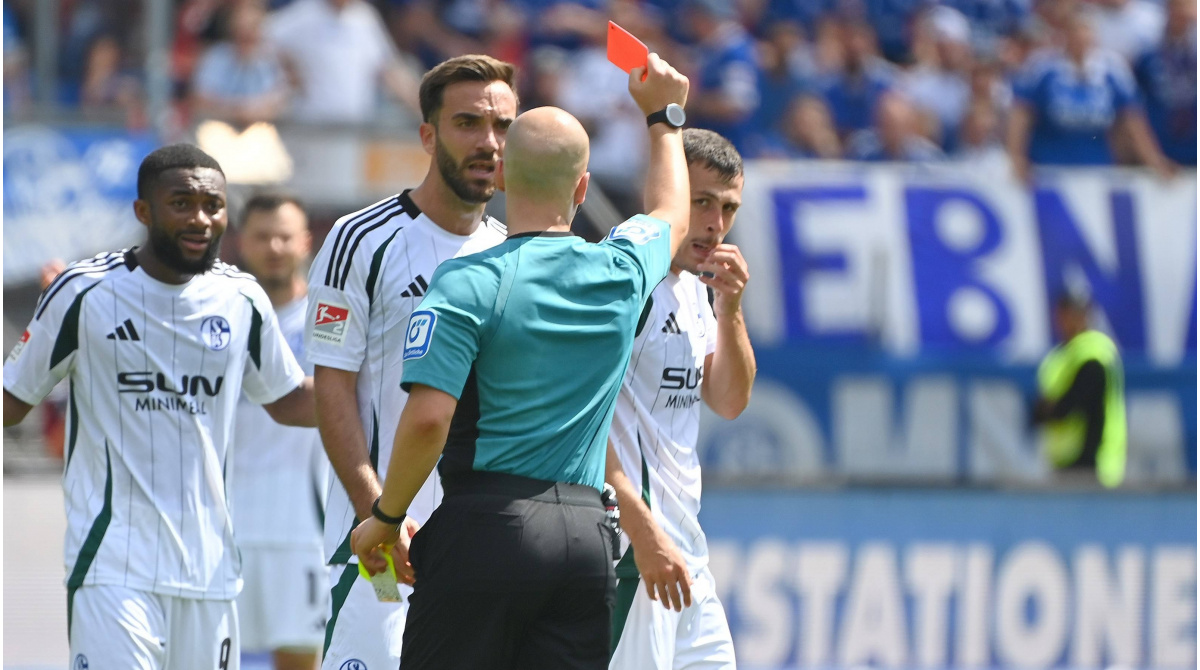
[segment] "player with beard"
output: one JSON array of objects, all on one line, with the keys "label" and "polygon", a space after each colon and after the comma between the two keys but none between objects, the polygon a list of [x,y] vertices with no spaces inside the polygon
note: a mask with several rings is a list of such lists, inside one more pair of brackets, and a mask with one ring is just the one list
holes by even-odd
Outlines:
[{"label": "player with beard", "polygon": [[757,367],[741,311],[742,295],[750,274],[737,246],[724,243],[740,206],[744,180],[742,158],[730,142],[711,130],[689,129],[682,134],[691,191],[690,233],[672,259],[671,272],[654,290],[639,320],[632,357],[615,407],[605,477],[616,489],[624,534],[631,543],[617,565],[617,601],[613,619],[611,670],[668,670],[734,668],[736,664],[730,630],[709,569],[706,539],[698,521],[702,474],[696,449],[701,401],[726,420],[736,418],[748,404]]},{"label": "player with beard", "polygon": [[238,668],[240,648],[235,599],[241,587],[241,565],[225,495],[230,433],[240,395],[262,405],[277,423],[312,427],[315,414],[312,386],[287,346],[267,296],[253,277],[215,259],[227,221],[224,173],[215,160],[192,145],[172,145],[152,152],[139,167],[135,215],[148,229],[148,244],[72,264],[43,292],[32,321],[4,366],[4,426],[17,424],[60,379],[69,379],[69,418],[63,480],[68,527],[65,545],[68,628],[73,668]]},{"label": "player with beard", "polygon": [[[323,641],[328,602],[328,575],[323,548],[322,529],[328,466],[316,429],[281,427],[272,422],[263,410],[243,398],[237,410],[232,461],[231,505],[243,560],[245,585],[237,601],[243,649],[249,652],[271,652],[274,670],[314,670]],[[286,193],[265,191],[254,194],[244,205],[238,239],[242,265],[254,275],[268,295],[288,345],[306,369],[303,345],[307,303],[306,262],[312,249],[307,217],[297,198]]]},{"label": "player with beard", "polygon": [[[331,566],[331,608],[326,630],[323,668],[394,668],[398,666],[410,588],[401,586],[404,603],[378,602],[371,584],[361,578],[350,545],[350,532],[372,513],[372,503],[383,491],[378,467],[390,459],[392,439],[408,395],[400,388],[404,342],[410,314],[421,301],[438,266],[445,260],[491,248],[506,238],[506,227],[483,212],[495,189],[495,169],[517,109],[513,66],[488,56],[470,55],[446,60],[425,74],[419,92],[423,120],[419,130],[422,146],[433,159],[421,185],[338,220],[326,238],[311,268],[306,350],[315,372],[320,433],[337,478],[331,478],[325,525],[326,556]],[[413,533],[441,501],[442,491],[437,476],[428,477],[409,511]]]}]

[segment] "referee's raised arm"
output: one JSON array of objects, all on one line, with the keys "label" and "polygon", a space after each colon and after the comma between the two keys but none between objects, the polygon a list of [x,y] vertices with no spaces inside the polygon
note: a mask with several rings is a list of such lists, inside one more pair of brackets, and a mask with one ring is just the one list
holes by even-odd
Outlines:
[{"label": "referee's raised arm", "polygon": [[688,231],[690,211],[689,202],[689,179],[682,138],[682,110],[675,116],[670,106],[685,107],[690,81],[656,54],[650,53],[646,68],[636,68],[631,71],[629,79],[629,90],[636,103],[647,117],[650,137],[650,148],[644,198],[647,215],[668,222],[671,228],[671,256],[677,251]]}]

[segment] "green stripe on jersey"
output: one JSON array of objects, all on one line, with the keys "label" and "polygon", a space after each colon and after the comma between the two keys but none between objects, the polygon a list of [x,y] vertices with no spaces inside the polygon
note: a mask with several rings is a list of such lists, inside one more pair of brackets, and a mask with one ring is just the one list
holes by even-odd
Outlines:
[{"label": "green stripe on jersey", "polygon": [[82,302],[85,295],[100,283],[96,282],[79,293],[69,307],[65,314],[52,351],[49,368],[53,369],[73,352],[78,349],[78,325]]},{"label": "green stripe on jersey", "polygon": [[246,297],[252,308],[251,322],[248,340],[248,347],[249,355],[256,368],[261,368],[261,332],[263,321],[261,316],[253,301]]},{"label": "green stripe on jersey", "polygon": [[611,623],[611,638],[610,657],[614,654],[620,640],[624,628],[634,599],[640,586],[640,578],[633,560],[633,550],[631,546],[618,564],[618,569],[629,560],[626,569],[632,568],[632,577],[619,577],[616,589],[616,600]]},{"label": "green stripe on jersey", "polygon": [[372,260],[366,285],[366,293],[368,297],[368,306],[373,302],[374,291],[383,259],[387,248],[400,230],[398,229],[382,243],[374,253]]},{"label": "green stripe on jersey", "polygon": [[111,519],[112,513],[112,477],[111,460],[107,440],[105,444],[106,466],[106,480],[104,492],[104,502],[101,510],[91,527],[80,550],[76,563],[68,579],[67,585],[68,591],[68,634],[69,636],[73,609],[73,600],[75,593],[82,585],[89,569],[94,560]]},{"label": "green stripe on jersey", "polygon": [[330,647],[335,626],[341,610],[358,575],[358,567],[353,565],[346,565],[337,584],[331,588],[331,615],[326,625],[326,632],[322,656],[327,655]]},{"label": "green stripe on jersey", "polygon": [[638,322],[635,333],[635,337],[640,336],[645,325],[652,310],[653,304],[653,297],[649,296]]},{"label": "green stripe on jersey", "polygon": [[74,382],[72,378],[69,382],[69,400],[68,404],[69,420],[70,425],[67,448],[66,465],[69,465],[77,440],[79,424],[77,402],[75,398]]}]

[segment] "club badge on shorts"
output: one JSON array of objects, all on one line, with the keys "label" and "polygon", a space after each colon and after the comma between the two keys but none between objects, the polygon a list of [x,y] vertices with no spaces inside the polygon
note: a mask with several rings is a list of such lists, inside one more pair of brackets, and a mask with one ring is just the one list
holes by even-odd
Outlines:
[{"label": "club badge on shorts", "polygon": [[350,319],[350,310],[348,306],[326,301],[320,301],[317,305],[312,328],[312,338],[317,341],[340,346],[344,345]]},{"label": "club badge on shorts", "polygon": [[428,352],[437,317],[435,313],[429,310],[420,310],[412,313],[405,339],[405,345],[402,359],[406,361],[423,357]]}]

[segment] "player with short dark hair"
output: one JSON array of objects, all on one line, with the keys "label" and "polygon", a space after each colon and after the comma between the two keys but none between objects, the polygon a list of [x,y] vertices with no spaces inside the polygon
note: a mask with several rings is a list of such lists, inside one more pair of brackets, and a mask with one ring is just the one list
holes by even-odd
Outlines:
[{"label": "player with short dark hair", "polygon": [[18,424],[60,379],[69,379],[69,421],[63,481],[68,521],[66,543],[68,628],[74,667],[121,668],[240,667],[235,598],[241,587],[241,566],[226,498],[230,431],[240,395],[261,404],[277,423],[314,426],[312,384],[289,351],[267,296],[251,276],[214,259],[227,222],[225,178],[217,162],[192,145],[174,145],[152,152],[141,165],[135,214],[148,231],[148,244],[73,263],[43,292],[32,321],[4,366],[4,425]]},{"label": "player with short dark hair", "polygon": [[[315,370],[321,435],[337,478],[330,482],[325,525],[326,556],[331,566],[331,605],[325,640],[324,669],[339,670],[353,660],[367,668],[395,668],[399,661],[408,603],[379,602],[370,583],[359,577],[356,558],[350,549],[350,533],[357,524],[371,515],[371,504],[381,490],[378,466],[389,459],[394,433],[408,394],[401,388],[402,354],[409,317],[428,290],[435,271],[446,260],[487,249],[505,240],[505,226],[485,213],[485,206],[496,190],[495,173],[508,128],[518,112],[512,66],[484,55],[454,57],[428,71],[419,89],[425,121],[419,128],[423,148],[432,159],[422,184],[341,219],[333,226],[311,268],[306,350]],[[424,523],[442,498],[439,479],[428,477],[409,510],[416,522]]]},{"label": "player with short dark hair", "polygon": [[195,145],[184,143],[180,143],[162,147],[147,155],[140,165],[137,176],[137,194],[139,200],[149,200],[155,182],[165,171],[176,169],[196,169],[201,168],[213,170],[224,176],[224,172],[216,160]]},{"label": "player with short dark hair", "polygon": [[[250,652],[271,652],[274,670],[312,670],[317,666],[328,608],[328,574],[323,547],[323,517],[329,466],[316,429],[277,426],[261,408],[244,398],[238,405],[233,437],[231,504],[243,561],[244,587],[237,601],[243,650]],[[256,278],[268,296],[288,346],[309,375],[312,367],[305,360],[303,344],[307,299],[306,264],[312,248],[306,213],[296,196],[279,190],[256,191],[242,207],[237,240],[242,265]]]},{"label": "player with short dark hair", "polygon": [[612,670],[674,670],[736,667],[731,632],[710,571],[706,538],[698,520],[701,492],[701,471],[697,448],[701,402],[726,419],[736,418],[748,404],[757,367],[741,310],[742,295],[749,278],[748,267],[737,246],[725,242],[740,206],[744,177],[741,156],[725,138],[709,130],[688,129],[683,134],[691,193],[690,233],[672,260],[671,272],[655,289],[638,322],[633,354],[613,416],[606,476],[617,492],[623,530],[630,543],[616,567],[618,582],[614,617]]},{"label": "player with short dark hair", "polygon": [[455,83],[472,82],[484,83],[501,82],[508,85],[519,107],[519,100],[516,95],[515,69],[512,64],[484,55],[466,55],[448,59],[431,69],[422,79],[419,89],[419,100],[423,121],[427,123],[436,123],[438,114],[444,102],[444,94],[447,87]]}]

